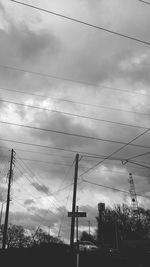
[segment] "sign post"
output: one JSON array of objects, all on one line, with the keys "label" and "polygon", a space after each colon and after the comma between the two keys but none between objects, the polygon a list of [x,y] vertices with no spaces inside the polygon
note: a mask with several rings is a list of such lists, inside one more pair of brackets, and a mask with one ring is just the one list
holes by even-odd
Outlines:
[{"label": "sign post", "polygon": [[86,212],[79,212],[78,209],[78,205],[77,207],[77,211],[73,212],[68,212],[68,217],[74,218],[75,219],[76,217],[77,221],[77,247],[76,262],[76,267],[79,267],[79,247],[78,232],[78,218],[81,217],[86,217],[87,216]]},{"label": "sign post", "polygon": [[86,212],[68,212],[68,217],[75,217],[73,218],[78,217],[86,217],[86,215],[87,217]]}]

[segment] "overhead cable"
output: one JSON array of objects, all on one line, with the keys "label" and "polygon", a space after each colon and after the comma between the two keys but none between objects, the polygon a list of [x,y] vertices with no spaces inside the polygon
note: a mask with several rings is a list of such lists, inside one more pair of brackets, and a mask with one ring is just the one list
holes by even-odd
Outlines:
[{"label": "overhead cable", "polygon": [[[150,147],[142,145],[134,144],[131,143],[137,139],[137,137],[131,142],[127,143],[120,141],[118,141],[110,139],[106,139],[92,136],[82,135],[74,133],[73,133],[62,131],[55,130],[32,126],[16,123],[14,123],[3,121],[0,120],[0,123],[3,124],[11,125],[19,127],[26,128],[30,129],[43,131],[55,133],[64,135],[71,136],[79,138],[83,138],[87,139],[100,141],[105,142],[118,144],[129,145],[136,147],[146,148],[150,148]],[[147,129],[144,133],[140,134],[138,138],[144,134],[145,133],[149,131],[150,129]]]},{"label": "overhead cable", "polygon": [[142,0],[138,0],[138,1],[148,5],[150,5],[150,2],[149,2]]},{"label": "overhead cable", "polygon": [[54,101],[59,101],[71,103],[79,105],[88,106],[95,108],[110,110],[118,111],[134,114],[146,116],[150,116],[150,113],[147,113],[135,111],[129,110],[118,108],[108,106],[92,104],[90,103],[86,103],[78,101],[76,101],[69,99],[59,98],[46,95],[37,94],[29,93],[23,91],[15,90],[8,89],[0,87],[0,90],[5,90],[13,92],[16,92],[22,94],[30,95],[38,97],[46,98],[56,100]]},{"label": "overhead cable", "polygon": [[[120,192],[128,194],[130,194],[130,192],[116,188],[107,186],[106,185],[102,185],[94,182],[91,182],[85,179],[82,179],[82,181],[87,183],[95,185],[101,187],[109,189]],[[136,195],[140,197],[146,198],[150,199],[150,196],[145,196],[137,193]]]},{"label": "overhead cable", "polygon": [[22,107],[26,107],[30,108],[37,109],[45,111],[47,111],[58,114],[62,114],[65,115],[79,118],[92,120],[95,121],[107,123],[114,124],[122,126],[130,127],[135,128],[148,129],[148,127],[141,126],[137,125],[127,124],[128,123],[117,122],[115,121],[102,119],[88,116],[78,115],[80,114],[75,114],[67,112],[45,108],[40,107],[31,105],[29,105],[22,103],[18,103],[13,101],[3,100],[0,99],[0,102],[8,103],[11,104],[18,105]]},{"label": "overhead cable", "polygon": [[99,162],[93,166],[87,169],[87,170],[80,174],[80,177],[92,170],[96,168],[97,167],[106,160],[110,158],[114,155],[119,152],[126,147],[130,145],[134,145],[132,143],[139,138],[145,134],[150,131],[150,129],[147,130],[137,136],[127,143],[125,144],[120,148],[113,152],[106,158]]},{"label": "overhead cable", "polygon": [[138,39],[138,38],[127,35],[102,27],[77,19],[58,13],[45,9],[32,5],[22,2],[13,0],[12,0],[9,1],[14,2],[37,10],[48,13],[52,15],[58,16],[64,19],[66,19],[77,23],[82,24],[86,26],[90,27],[103,31],[116,35],[121,37],[135,41],[139,43],[146,44],[146,45],[150,45],[150,42],[142,40],[143,39]]}]

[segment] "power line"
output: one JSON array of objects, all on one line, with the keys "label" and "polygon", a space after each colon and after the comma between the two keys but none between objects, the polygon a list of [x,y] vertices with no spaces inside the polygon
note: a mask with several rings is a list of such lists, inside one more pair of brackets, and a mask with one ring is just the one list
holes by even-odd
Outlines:
[{"label": "power line", "polygon": [[[25,170],[22,171],[17,165],[15,167],[19,172],[26,180],[24,181],[28,181],[34,188],[34,190],[35,188],[38,193],[39,193],[37,189],[33,184],[33,183],[23,171]],[[31,195],[34,200],[35,196],[30,192],[30,197]],[[22,168],[22,167],[19,163],[18,161],[18,165]],[[17,182],[18,181],[15,181],[15,185]],[[28,191],[29,193],[29,189],[27,189]]]},{"label": "power line", "polygon": [[150,2],[145,1],[141,0],[138,0],[138,1],[143,3],[146,4],[150,5]]},{"label": "power line", "polygon": [[127,146],[129,145],[133,145],[132,142],[133,142],[145,134],[149,131],[150,131],[150,129],[147,130],[137,136],[129,142],[124,145],[123,146],[112,153],[106,158],[96,164],[92,167],[91,167],[82,173],[81,172],[80,177],[92,170],[94,169],[106,160],[110,158],[114,155],[119,152]]},{"label": "power line", "polygon": [[[22,68],[5,65],[0,64],[1,69],[2,68],[11,69],[11,70],[23,72],[41,76],[53,78],[55,79],[68,81],[74,83],[79,83],[85,85],[87,85],[98,88],[111,90],[114,91],[118,91],[129,94],[135,94],[145,96],[149,96],[150,98],[150,94],[146,93],[142,93],[138,91],[130,91],[133,89],[123,89],[116,87],[109,86],[103,85],[96,85],[93,83],[88,83],[85,81],[80,81],[71,79],[58,76],[54,76],[50,74],[38,72],[33,71],[26,69],[22,69]],[[63,101],[67,101],[67,100],[50,96],[43,95],[31,93],[28,93],[24,91],[21,91],[13,89],[13,90],[9,88],[1,87],[0,86],[0,90],[11,91],[13,91],[17,93],[23,94],[36,96],[41,97],[45,97],[50,98],[56,100]],[[68,100],[69,102],[69,99]]]},{"label": "power line", "polygon": [[[15,123],[8,122],[4,121],[0,121],[0,123],[10,125],[14,125],[14,126],[26,128],[31,129],[43,131],[55,133],[65,135],[81,138],[83,138],[87,139],[100,141],[105,142],[118,144],[129,145],[136,147],[146,148],[150,148],[150,147],[142,145],[126,143],[125,142],[117,141],[109,139],[100,138],[92,136],[82,135],[74,133],[72,133],[61,131],[51,129],[47,129],[39,127],[32,126],[26,125]],[[145,132],[145,133],[149,131],[150,129],[148,128]],[[131,142],[132,143],[134,140]],[[140,138],[140,135],[139,136]]]},{"label": "power line", "polygon": [[12,200],[14,201],[19,205],[25,208],[23,209],[26,209],[26,211],[31,215],[34,216],[36,215],[37,216],[41,219],[43,220],[43,219],[40,215],[36,214],[34,214],[28,211],[25,207],[24,205],[19,202],[15,199]]},{"label": "power line", "polygon": [[[48,197],[52,196],[68,188],[69,186],[70,188],[73,184],[73,182],[69,184],[64,187],[49,194],[47,194],[47,198]],[[33,200],[40,199],[44,197],[42,196],[40,197],[34,197]],[[21,200],[22,200],[22,199],[21,198]]]},{"label": "power line", "polygon": [[[47,192],[46,194],[45,190],[43,190],[45,186],[45,185],[40,182],[37,178],[36,176],[30,168],[23,162],[21,158],[19,158],[29,172],[28,173],[32,180],[33,180],[33,184],[31,181],[32,186],[34,186],[37,190],[35,183],[34,185],[35,181],[41,189],[43,193],[45,193],[47,197]],[[23,166],[22,168],[25,170]],[[31,176],[30,174],[31,172]],[[37,191],[39,191],[38,189]]]},{"label": "power line", "polygon": [[[19,157],[19,158],[26,168],[30,172],[33,179],[34,180],[37,182],[41,189],[45,189],[43,188],[47,185],[41,183],[41,181],[37,178],[37,174],[36,176],[33,171],[28,167],[30,166],[27,166],[23,160],[29,160],[27,159],[23,159]],[[69,172],[72,167],[74,163],[74,159],[71,165],[69,165],[68,174],[69,174]],[[59,163],[59,165],[68,166],[66,163],[66,165],[64,164]],[[48,195],[49,194],[45,192],[45,190],[42,191],[46,194],[47,197]],[[52,162],[52,164],[57,164],[56,162]],[[43,161],[39,161],[37,160],[39,162],[45,162]],[[55,197],[54,199],[56,203],[59,201],[56,202]],[[57,207],[55,208],[58,208],[58,204]],[[36,161],[36,160],[32,160],[35,161]],[[56,207],[56,204],[55,205]]]},{"label": "power line", "polygon": [[[110,158],[107,160],[114,161],[121,161],[124,166],[127,162],[134,162],[129,160],[129,159],[114,158],[113,158],[114,157]],[[147,162],[143,161],[133,161],[140,164],[144,163],[145,164],[149,164],[149,162],[145,161]],[[96,157],[98,158],[93,158],[93,160],[98,159],[105,159],[108,157],[98,157],[100,158]],[[91,162],[91,160],[85,160],[86,163],[88,161]],[[108,162],[106,163],[104,164],[111,164]]]},{"label": "power line", "polygon": [[[42,185],[37,179],[36,177],[36,180],[34,176],[34,179],[28,172],[29,177],[34,180],[31,181],[28,177],[28,175],[27,177],[25,173],[24,173],[16,166],[17,168],[22,174],[30,183],[39,194],[39,191],[34,183],[35,182],[38,184],[41,189],[43,189],[43,187],[46,185]],[[39,199],[43,198],[43,196],[41,197],[34,197],[32,194],[33,199]],[[22,165],[18,162],[18,159],[17,161],[18,163],[23,170],[26,171]],[[47,197],[51,196],[51,194],[49,195],[43,190],[41,191],[46,194]],[[55,208],[58,208],[58,204],[57,206],[54,202],[53,205],[55,205]],[[48,201],[50,202],[49,198]],[[54,199],[56,203],[56,201],[54,198],[53,201]],[[30,194],[31,196],[31,193]]]},{"label": "power line", "polygon": [[[109,189],[120,192],[128,194],[131,194],[127,191],[116,188],[103,185],[95,183],[96,182],[91,182],[85,179],[82,179],[82,181],[87,183],[95,185],[101,187]],[[150,196],[143,196],[145,195],[136,194],[137,196],[150,199]]]},{"label": "power line", "polygon": [[68,152],[75,153],[83,154],[92,155],[98,156],[100,155],[96,154],[89,152],[87,152],[83,151],[85,152],[78,150],[74,150],[68,149],[57,147],[48,146],[39,144],[24,142],[15,140],[9,139],[0,138],[1,141],[14,143],[26,145],[38,147],[44,148],[48,149],[57,150]]},{"label": "power line", "polygon": [[[14,143],[26,145],[38,147],[46,148],[50,149],[63,151],[67,152],[76,153],[87,155],[99,156],[99,154],[95,154],[95,153],[88,152],[77,150],[73,150],[61,148],[48,146],[39,144],[25,142],[9,139],[0,138],[1,141]],[[130,145],[132,146],[144,148],[150,148],[150,147],[146,146],[139,145],[133,144]],[[106,156],[105,159],[109,159],[108,157],[110,156]],[[125,145],[128,145],[128,143],[125,143]]]},{"label": "power line", "polygon": [[[90,158],[94,160],[103,159],[105,159],[109,156],[107,155],[101,155],[97,156],[85,155],[81,155],[82,158]],[[125,159],[123,159],[115,157],[111,157],[110,159],[109,157],[109,160],[116,161],[124,161],[132,159],[132,158]],[[139,154],[141,155],[139,156],[144,155],[149,154],[150,152],[145,152],[147,153]],[[144,163],[148,163],[149,162],[137,161],[138,162]],[[139,155],[134,157],[133,158],[134,158],[138,157]]]},{"label": "power line", "polygon": [[87,26],[90,27],[103,31],[116,35],[121,37],[135,41],[139,43],[144,43],[142,44],[150,45],[150,42],[139,39],[134,37],[117,32],[116,31],[110,30],[106,28],[95,25],[87,22],[83,21],[67,16],[45,9],[35,6],[18,1],[13,0],[9,0],[11,1],[28,7],[44,12],[57,16],[58,16],[65,19],[82,24]]},{"label": "power line", "polygon": [[143,165],[139,163],[131,161],[129,161],[127,160],[125,164],[129,163],[134,164],[138,166],[140,166],[144,168],[150,169],[150,166]]},{"label": "power line", "polygon": [[144,152],[146,153],[139,154],[131,157],[126,160],[131,160],[136,158],[139,157],[150,154],[150,152]]},{"label": "power line", "polygon": [[[33,216],[37,216],[41,219],[42,219],[43,222],[43,217],[42,217],[36,213],[34,214],[30,212],[27,210],[28,213]],[[15,199],[12,200],[14,201],[20,205],[21,206],[25,208],[26,209],[24,205],[19,202]],[[50,210],[48,208],[48,212],[52,213],[54,216],[58,218],[58,216]]]},{"label": "power line", "polygon": [[148,129],[148,128],[143,126],[135,125],[124,123],[114,121],[110,120],[101,119],[99,118],[95,118],[93,117],[80,115],[67,112],[45,108],[40,107],[31,105],[23,104],[24,103],[19,103],[12,101],[4,100],[0,100],[0,102],[8,103],[11,104],[18,105],[22,107],[26,107],[36,109],[47,111],[58,114],[63,114],[69,116],[76,117],[80,118],[93,120],[95,121],[107,123],[120,125],[121,126],[131,127],[135,128]]},{"label": "power line", "polygon": [[[33,153],[40,155],[40,154],[52,156],[61,157],[70,159],[74,159],[73,157],[69,156],[62,155],[58,154],[52,154],[41,152],[29,150],[15,148],[15,151],[19,150],[20,151],[26,152]],[[109,158],[108,160],[117,161],[124,161],[128,160],[128,161],[133,159],[137,157],[145,155],[150,154],[150,152],[146,152],[146,153],[139,154],[133,157],[126,159],[114,157]],[[107,155],[100,155],[100,154],[96,156],[91,155],[87,155],[81,154],[81,157],[84,158],[91,158],[96,160],[101,159],[105,159],[109,156]],[[25,160],[38,161],[40,160],[34,160],[27,158],[21,158],[20,156],[20,159]],[[140,161],[135,161],[138,163],[149,163],[144,161],[138,160]],[[49,162],[43,161],[41,162],[53,164],[55,162]],[[56,165],[59,164],[57,165],[61,164],[61,162],[57,162]],[[7,149],[6,147],[2,146],[0,146],[2,148]],[[9,158],[8,156],[4,156],[4,158]],[[71,165],[67,166],[70,167],[70,166]],[[68,152],[70,152],[69,150]],[[83,151],[82,153],[84,153]]]},{"label": "power line", "polygon": [[[15,148],[16,151],[19,151],[32,153],[40,155],[45,155],[50,156],[63,158],[61,157],[65,158],[72,159],[74,158],[72,157],[68,155],[68,156],[63,155],[56,153],[58,154],[54,153],[56,154],[52,153],[54,154],[50,153],[52,154],[48,153],[39,151],[36,151],[24,149]],[[0,146],[0,148],[6,149],[10,149],[4,146]]]},{"label": "power line", "polygon": [[[106,169],[108,170],[101,169],[103,170],[99,170],[103,173],[103,172],[106,173],[104,172],[108,173],[107,172],[112,174],[113,173],[119,174],[124,176],[128,175],[127,174],[127,169],[122,169],[126,171],[126,172],[116,171],[115,171],[112,169]],[[141,175],[136,175],[136,173],[133,175],[136,177],[143,177],[147,179],[147,176]],[[135,170],[136,170],[136,167],[129,167],[131,168]]]},{"label": "power line", "polygon": [[[7,69],[11,69],[15,71],[18,71],[28,73],[35,75],[41,76],[44,77],[49,77],[53,79],[66,81],[74,83],[85,84],[83,85],[94,86],[95,88],[95,84],[89,83],[85,81],[81,81],[67,78],[54,75],[51,74],[38,72],[34,71],[28,70],[21,68],[11,66],[5,65],[0,64],[0,67]],[[6,90],[10,90],[8,89],[3,89]]]},{"label": "power line", "polygon": [[[82,102],[78,101],[74,101],[70,99],[59,98],[46,95],[42,95],[30,93],[27,93],[23,91],[7,89],[5,88],[0,88],[0,90],[8,90],[6,91],[16,92],[22,94],[30,95],[38,97],[46,98],[55,100],[56,101],[60,101],[65,102],[72,103],[80,105],[89,106],[95,108],[110,110],[119,111],[129,113],[140,115],[146,116],[150,116],[150,113],[139,112],[135,111],[129,110],[107,106],[102,105],[98,105],[87,103]],[[146,94],[141,94],[144,95],[148,95]],[[149,94],[148,96],[150,96]]]},{"label": "power line", "polygon": [[64,162],[64,164],[60,162],[55,162],[43,161],[35,159],[25,158],[19,158],[26,161],[28,161],[37,162],[49,164],[55,165],[66,166],[70,167],[72,165],[66,164]]},{"label": "power line", "polygon": [[[30,180],[34,178],[25,170],[25,169],[19,162],[17,159],[16,161],[21,168],[22,168],[25,173],[24,173],[20,170],[18,166],[14,166],[20,171],[20,174],[21,172],[23,176],[24,174],[24,176],[35,189],[37,190],[37,189],[33,184],[34,180]],[[25,174],[28,173],[28,175]]]}]

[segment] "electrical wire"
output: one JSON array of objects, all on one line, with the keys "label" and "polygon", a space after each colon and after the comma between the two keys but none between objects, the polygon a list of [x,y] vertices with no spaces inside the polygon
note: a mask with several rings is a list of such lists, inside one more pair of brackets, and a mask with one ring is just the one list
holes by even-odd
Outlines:
[{"label": "electrical wire", "polygon": [[[34,184],[34,180],[33,182],[19,169],[17,165],[16,167],[23,176],[24,177],[25,177],[34,188],[34,190],[35,188],[37,192],[40,193],[36,186]],[[32,196],[32,200],[38,200],[43,198],[43,196],[39,197],[35,196],[34,195],[30,193],[30,196]],[[58,210],[58,204],[57,206],[54,202],[53,205],[56,210],[57,208]],[[45,191],[41,191],[46,194],[47,197],[51,196],[51,193],[49,196]],[[52,204],[50,200],[48,198],[48,200],[50,203],[51,204]],[[53,201],[56,201],[54,198]],[[41,188],[42,190],[42,186],[41,184]],[[25,199],[20,199],[23,200]]]},{"label": "electrical wire", "polygon": [[[18,123],[14,123],[3,121],[0,120],[0,123],[3,124],[11,125],[15,126],[20,127],[31,129],[43,131],[55,133],[65,135],[81,138],[83,138],[87,139],[100,141],[105,142],[118,144],[129,145],[136,147],[146,148],[150,148],[150,147],[142,145],[135,144],[131,144],[134,140],[131,142],[127,143],[119,141],[112,140],[108,139],[100,138],[92,136],[82,135],[74,133],[70,133],[68,132],[55,130],[51,129],[47,129],[39,127],[32,126],[20,124]],[[148,128],[144,133],[148,132],[150,129]],[[139,136],[139,137],[143,135],[144,134],[140,135]]]},{"label": "electrical wire", "polygon": [[[123,193],[130,194],[130,192],[116,188],[107,186],[106,185],[102,185],[94,182],[91,182],[85,179],[82,179],[83,182],[95,185],[101,187],[109,189]],[[146,196],[136,193],[137,196],[150,199],[150,196]]]},{"label": "electrical wire", "polygon": [[[27,93],[22,91],[15,90],[0,88],[0,90],[5,90],[12,91],[22,94],[30,95],[38,97],[46,98],[55,100],[56,101],[60,101],[65,102],[72,103],[80,105],[89,106],[95,108],[110,110],[118,111],[134,114],[146,116],[150,116],[150,113],[146,113],[135,111],[129,110],[107,106],[101,105],[96,105],[88,103],[81,102],[77,101],[74,101],[70,99],[57,98],[55,97],[44,95],[35,94],[31,93]],[[143,93],[142,95],[144,95]]]},{"label": "electrical wire", "polygon": [[[29,174],[33,181],[34,181],[39,185],[41,189],[45,189],[43,188],[47,185],[42,184],[40,180],[38,179],[37,175],[35,175],[31,169],[30,170],[29,166],[26,165],[22,159],[22,158],[19,157],[19,158],[25,167],[29,172]],[[46,194],[46,196],[49,194],[44,191],[46,190],[42,190],[42,192]],[[74,162],[74,160],[71,166],[72,168],[72,166]],[[58,204],[57,207],[55,208],[58,208]],[[55,198],[54,200],[56,201]],[[70,167],[70,165],[68,166]],[[70,170],[70,168],[68,169]],[[36,186],[35,187],[36,189]]]},{"label": "electrical wire", "polygon": [[[33,182],[35,182],[31,179],[33,178],[28,174],[28,176],[26,175],[27,171],[22,167],[20,163],[16,160],[16,161],[20,167],[20,168],[18,167],[19,166],[15,165],[15,169],[16,167],[25,179],[26,177],[26,179],[34,188],[35,189],[37,190],[38,189],[35,187]],[[19,170],[21,169],[19,168],[23,169],[23,171],[21,170]]]},{"label": "electrical wire", "polygon": [[[88,83],[85,81],[80,81],[67,78],[65,78],[58,76],[52,76],[54,75],[39,72],[31,71],[26,69],[22,69],[22,68],[5,65],[0,64],[0,67],[12,70],[17,71],[28,73],[35,75],[44,76],[60,80],[63,80],[74,83],[80,83],[84,85],[88,85],[93,87],[103,89],[107,89],[113,91],[117,91],[125,93],[135,95],[133,94],[138,95],[146,96],[150,97],[150,94],[146,93],[144,93],[137,91],[132,91],[132,89],[122,89],[117,87],[102,85],[96,85],[93,83]],[[69,101],[69,98],[68,100],[50,96],[37,94],[17,90],[3,87],[0,87],[0,90],[10,91],[22,94],[35,96],[37,97],[41,97],[45,98],[45,97],[58,101]]]},{"label": "electrical wire", "polygon": [[126,160],[131,160],[136,158],[139,157],[150,154],[150,152],[144,152],[146,153],[139,154],[131,157]]},{"label": "electrical wire", "polygon": [[78,23],[82,24],[86,26],[90,27],[113,34],[118,36],[121,37],[132,40],[132,41],[136,41],[136,42],[148,45],[150,45],[150,42],[139,39],[134,37],[117,32],[109,29],[92,24],[87,22],[83,21],[67,16],[65,16],[65,15],[50,11],[50,10],[45,9],[35,6],[18,1],[14,0],[9,0],[12,2],[23,5],[24,6],[26,6],[37,10],[48,13],[52,15],[58,16],[64,19],[65,19]]},{"label": "electrical wire", "polygon": [[12,139],[8,139],[0,138],[1,141],[14,143],[26,145],[38,147],[50,149],[55,150],[65,151],[66,152],[77,153],[86,155],[86,154],[88,155],[98,156],[100,155],[96,154],[89,152],[85,152],[84,150],[84,152],[79,150],[75,150],[67,149],[58,147],[54,147],[38,144],[25,142],[13,140]]},{"label": "electrical wire", "polygon": [[149,2],[142,0],[138,0],[138,1],[143,3],[144,4],[150,5],[150,2]]},{"label": "electrical wire", "polygon": [[119,122],[97,118],[92,117],[88,116],[78,115],[80,114],[75,114],[67,112],[45,108],[40,107],[31,105],[29,105],[21,103],[13,102],[14,101],[2,100],[0,98],[0,102],[8,103],[11,104],[18,105],[22,107],[26,107],[30,108],[37,109],[45,111],[47,111],[58,114],[62,114],[65,115],[79,118],[92,120],[95,121],[107,123],[114,124],[122,126],[131,127],[135,128],[148,129],[148,127],[141,126],[137,125],[135,125]]},{"label": "electrical wire", "polygon": [[[34,153],[40,155],[40,154],[59,157],[64,158],[72,159],[74,158],[70,156],[66,156],[58,154],[52,154],[41,152],[29,150],[15,148],[15,152],[16,150],[25,152]],[[150,152],[146,152],[146,153],[139,154],[131,158],[125,159],[114,157],[109,158],[108,160],[115,161],[124,161],[131,160],[137,157],[145,155],[150,154]],[[95,156],[91,155],[87,155],[81,154],[82,160],[85,158],[91,158],[91,159],[96,160],[101,159],[105,159],[109,156],[107,155],[99,155]],[[44,161],[34,160],[27,158],[21,158],[20,156],[20,159],[25,160],[37,161],[49,164],[53,164],[55,162],[48,162]],[[135,162],[140,163],[149,163],[144,161],[139,160]],[[62,163],[60,162],[57,163],[53,165],[59,165]],[[0,146],[2,148],[7,149],[6,147]],[[68,167],[72,165],[67,165]],[[88,161],[87,159],[85,160]],[[92,160],[88,160],[90,161]]]},{"label": "electrical wire", "polygon": [[[12,200],[14,201],[19,205],[23,207],[25,208],[23,209],[26,209],[29,214],[33,216],[38,216],[42,221],[43,223],[43,217],[42,217],[36,213],[37,214],[34,214],[28,211],[23,204],[22,204],[15,199]],[[54,216],[58,218],[56,215],[56,214],[49,210],[49,212],[51,212]]]},{"label": "electrical wire", "polygon": [[[81,81],[67,78],[54,75],[46,73],[44,73],[28,70],[21,68],[5,65],[0,64],[1,69],[2,68],[9,69],[15,70],[13,71],[18,71],[33,74],[31,75],[36,75],[44,77],[47,77],[58,80],[61,80],[74,83],[82,84],[90,86],[95,86],[94,84],[86,82],[87,81]],[[8,89],[3,89],[2,87],[2,90],[10,90]],[[16,90],[15,90],[16,92],[18,91]]]},{"label": "electrical wire", "polygon": [[143,165],[136,162],[130,161],[129,162],[127,159],[126,164],[129,163],[134,164],[141,167],[145,168],[150,169],[150,166]]},{"label": "electrical wire", "polygon": [[55,165],[62,166],[70,167],[71,165],[59,162],[56,163],[56,162],[43,161],[41,160],[26,158],[19,158],[26,161],[38,162],[47,164],[51,165]]},{"label": "electrical wire", "polygon": [[[36,179],[34,175],[33,178],[29,173],[29,175],[33,181],[32,183],[32,181],[28,179],[30,183],[38,192],[39,193],[39,190],[37,188],[35,184],[35,182],[36,182],[38,186],[39,186],[41,190],[40,191],[41,192],[46,194],[47,197],[48,195],[45,191],[44,189],[43,191],[43,189],[45,185],[41,184],[42,183],[38,181],[37,176]],[[58,206],[56,207],[56,206],[55,204],[55,208],[57,208],[58,208]],[[25,175],[23,172],[23,177]],[[33,197],[34,199],[36,198],[34,197]],[[24,167],[23,169],[25,170]],[[38,199],[37,197],[36,199]]]},{"label": "electrical wire", "polygon": [[[15,167],[22,176],[22,177],[26,179],[23,181],[28,181],[31,185],[31,187],[32,185],[35,190],[36,188],[36,190],[39,194],[39,190],[38,192],[37,189],[33,184],[32,181],[31,182],[29,178],[28,180],[28,176],[16,165]],[[33,198],[31,199],[38,199],[37,195],[32,195],[34,194],[30,192],[28,187],[27,190],[29,193],[27,194],[31,197]],[[15,181],[15,185],[17,182],[18,181]],[[24,200],[23,198],[22,200]]]},{"label": "electrical wire", "polygon": [[[64,187],[49,194],[46,195],[49,196],[55,196],[53,195],[57,194],[62,191],[67,189],[67,188],[72,186],[74,184],[72,183],[70,184],[69,184]],[[38,197],[34,197],[33,200],[40,199],[44,197],[42,196]],[[22,200],[24,199],[19,199]]]},{"label": "electrical wire", "polygon": [[126,147],[126,146],[131,145],[132,141],[133,142],[145,134],[150,131],[150,129],[149,129],[145,131],[134,138],[129,142],[124,145],[123,146],[112,153],[106,158],[96,164],[88,169],[82,173],[81,172],[80,177],[92,170],[96,168],[97,167],[106,160],[110,158],[114,155],[119,152]]},{"label": "electrical wire", "polygon": [[[101,155],[98,157],[99,156],[94,156],[80,155],[82,156],[82,160],[84,160],[84,157],[86,161],[96,160],[101,159],[105,159],[109,156],[105,155]],[[115,157],[112,157],[107,160],[116,161],[124,161],[132,159],[132,158],[127,159],[123,159]],[[143,163],[149,163],[144,161],[139,160],[139,161],[136,162]],[[140,156],[143,155],[149,154],[150,152],[148,152],[141,154]],[[139,155],[138,154],[137,158],[139,156]]]},{"label": "electrical wire", "polygon": [[[45,155],[50,156],[63,158],[61,157],[65,158],[72,159],[74,158],[70,156],[61,155],[57,153],[53,154],[55,153],[52,154],[51,152],[51,154],[49,153],[38,151],[29,150],[23,149],[15,148],[16,151],[26,152],[33,153],[40,155]],[[0,148],[7,149],[8,149],[8,148],[4,146],[0,146]]]}]

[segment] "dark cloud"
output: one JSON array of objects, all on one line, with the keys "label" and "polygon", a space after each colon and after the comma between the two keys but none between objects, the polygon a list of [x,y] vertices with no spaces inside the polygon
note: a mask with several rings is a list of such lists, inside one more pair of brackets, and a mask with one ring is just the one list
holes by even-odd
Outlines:
[{"label": "dark cloud", "polygon": [[[4,59],[6,64],[7,60],[8,62],[13,64],[18,62],[19,63],[23,61],[25,66],[27,62],[31,67],[31,64],[36,63],[41,60],[42,57],[48,57],[46,56],[52,57],[59,52],[59,42],[55,36],[53,34],[46,31],[41,31],[35,32],[30,30],[26,25],[22,23],[18,27],[12,24],[9,28],[8,32],[5,32],[7,31],[1,29],[0,33],[1,33],[0,47],[2,51],[4,47],[7,53],[4,58],[3,52],[1,55],[2,59],[2,63]],[[11,42],[11,46],[9,45]]]},{"label": "dark cloud", "polygon": [[19,211],[15,212],[11,212],[10,210],[10,221],[11,223],[21,225],[28,228],[29,229],[35,229],[36,227],[41,225],[54,227],[55,223],[57,223],[59,217],[59,219],[60,219],[62,215],[62,211],[61,211],[56,214],[47,209],[41,209],[32,207],[34,208],[28,208],[28,212]]},{"label": "dark cloud", "polygon": [[38,191],[43,192],[47,194],[49,193],[49,188],[47,186],[38,184],[38,183],[35,182],[31,184],[38,190]]},{"label": "dark cloud", "polygon": [[30,205],[35,203],[36,202],[32,199],[28,199],[24,201],[25,206],[26,205]]}]

